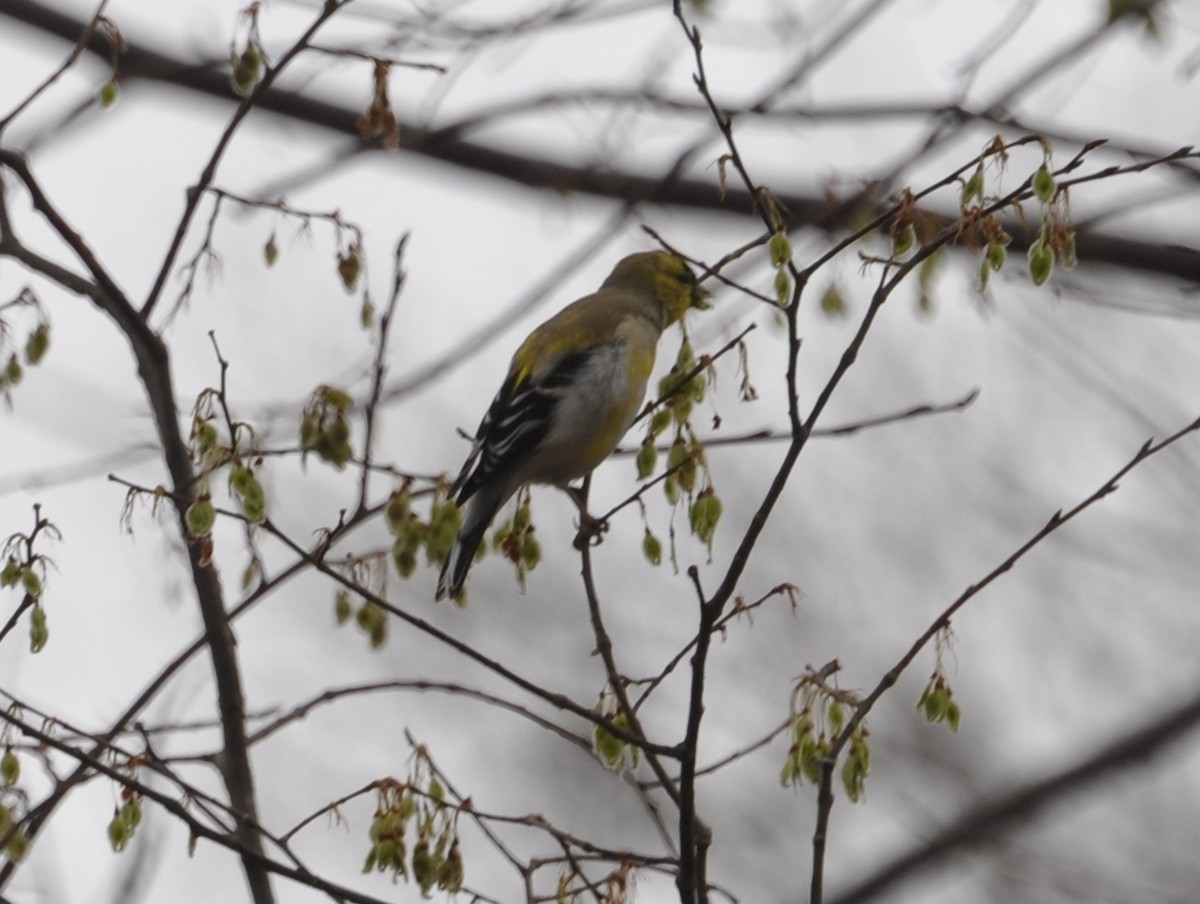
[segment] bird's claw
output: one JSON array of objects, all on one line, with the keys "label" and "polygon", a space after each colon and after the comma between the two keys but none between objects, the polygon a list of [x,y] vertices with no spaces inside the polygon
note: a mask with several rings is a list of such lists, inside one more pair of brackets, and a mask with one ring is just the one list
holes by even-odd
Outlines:
[{"label": "bird's claw", "polygon": [[578,531],[573,544],[574,548],[581,551],[588,546],[598,546],[603,540],[603,534],[607,532],[609,528],[608,520],[595,518],[585,512],[580,511],[581,518]]}]

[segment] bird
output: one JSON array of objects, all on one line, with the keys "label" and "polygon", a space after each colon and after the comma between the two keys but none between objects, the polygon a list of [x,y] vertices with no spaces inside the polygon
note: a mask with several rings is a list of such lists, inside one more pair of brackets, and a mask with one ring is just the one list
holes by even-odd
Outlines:
[{"label": "bird", "polygon": [[597,291],[575,301],[533,330],[513,355],[507,376],[479,425],[470,453],[449,493],[459,506],[466,506],[461,527],[439,574],[435,600],[459,597],[477,551],[496,513],[525,484],[550,484],[566,491],[579,507],[583,523],[590,521],[580,495],[569,482],[586,476],[612,453],[641,408],[661,334],[691,309],[708,307],[709,292],[702,288],[685,259],[673,253],[659,250],[630,254],[619,261]]}]

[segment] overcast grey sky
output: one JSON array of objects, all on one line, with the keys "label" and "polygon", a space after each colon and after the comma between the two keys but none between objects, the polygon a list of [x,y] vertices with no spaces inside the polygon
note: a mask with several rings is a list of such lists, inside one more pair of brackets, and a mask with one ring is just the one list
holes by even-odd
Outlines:
[{"label": "overcast grey sky", "polygon": [[[1193,287],[1093,263],[1033,288],[1017,251],[983,296],[975,290],[976,257],[949,256],[933,281],[930,313],[905,289],[887,305],[821,423],[826,427],[980,392],[969,408],[810,444],[740,586],[750,600],[786,580],[801,590],[796,612],[779,599],[731,627],[714,648],[701,760],[709,763],[764,735],[786,718],[792,682],[807,666],[841,660],[841,687],[869,690],[941,610],[1045,524],[1101,486],[1148,438],[1165,436],[1200,415],[1200,333]],[[928,724],[912,709],[935,661],[927,650],[870,718],[875,763],[864,804],[835,806],[827,874],[831,889],[844,887],[989,795],[1060,767],[1195,690],[1200,629],[1200,439],[1190,439],[1139,468],[1112,497],[1050,540],[960,613],[946,667],[964,717],[957,735]],[[393,386],[437,363],[480,327],[493,339],[382,409],[377,458],[414,473],[456,472],[468,448],[455,431],[475,429],[521,336],[554,309],[595,287],[620,255],[651,246],[641,223],[700,260],[713,261],[761,231],[751,218],[644,205],[615,228],[612,201],[539,191],[400,151],[340,160],[351,139],[256,111],[234,138],[215,184],[248,195],[285,191],[293,209],[334,211],[364,230],[371,293],[387,298],[393,245],[408,232],[407,275],[387,364]],[[124,338],[94,309],[0,258],[0,304],[32,282],[53,320],[52,350],[0,414],[0,537],[29,527],[34,503],[61,528],[45,602],[52,638],[43,653],[29,654],[22,629],[0,647],[0,690],[98,732],[201,630],[180,545],[168,522],[137,507],[131,537],[118,524],[125,492],[107,474],[151,486],[164,479],[148,409]],[[1092,0],[713,3],[703,28],[710,82],[724,103],[753,99],[809,53],[812,67],[779,106],[957,103],[979,111],[1095,27],[1105,4]],[[407,728],[481,810],[546,816],[605,845],[659,846],[636,794],[578,750],[500,709],[434,694],[394,693],[358,698],[319,711],[254,750],[263,814],[281,832],[343,793],[408,768]],[[338,284],[332,229],[318,222],[307,236],[271,213],[227,209],[212,233],[218,257],[169,326],[163,316],[183,284],[172,276],[157,322],[172,346],[181,415],[220,376],[208,332],[229,361],[229,399],[239,416],[260,420],[268,446],[292,442],[304,397],[321,382],[365,393],[373,352],[352,297]],[[135,299],[147,293],[192,184],[233,112],[230,104],[147,83],[128,84],[113,109],[74,112],[107,78],[102,64],[86,58],[2,136],[5,148],[25,148],[46,191]],[[1192,846],[1200,804],[1194,739],[888,900],[1187,901],[1200,885]],[[691,51],[665,3],[471,46],[396,29],[395,56],[447,66],[448,74],[396,69],[390,97],[403,118],[439,125],[541,92],[610,88],[695,100]],[[544,558],[522,595],[499,556],[478,564],[467,609],[433,605],[434,568],[389,583],[389,598],[517,670],[590,706],[604,681],[571,547],[573,507],[559,492],[533,494]],[[1005,104],[1031,127],[1119,145],[1083,171],[1129,161],[1121,147],[1162,153],[1198,140],[1196,4],[1167,3],[1158,42],[1121,28]],[[457,681],[514,697],[513,688],[398,623],[379,653],[352,627],[334,628],[332,584],[311,574],[289,584],[235,626],[251,711],[287,708],[329,687],[394,678]],[[711,450],[708,461],[726,510],[709,559],[675,514],[680,572],[644,563],[636,507],[625,510],[594,555],[606,614],[624,672],[652,676],[695,632],[695,595],[683,569],[694,563],[709,590],[718,582],[784,451],[781,443]],[[153,808],[130,851],[114,857],[103,833],[117,792],[100,779],[73,795],[4,894],[16,902],[121,900],[123,875],[143,845],[151,852],[133,900],[239,900],[245,885],[236,859],[204,842],[189,860],[186,832]],[[736,120],[750,171],[780,193],[847,193],[886,174],[893,189],[923,186],[979,153],[996,126],[969,125],[923,155],[930,117],[831,116]],[[815,791],[779,788],[785,738],[702,784],[700,807],[716,833],[710,877],[745,902],[796,901],[807,891]],[[722,146],[710,122],[641,105],[571,104],[501,118],[469,134],[487,144],[655,175],[695,144],[689,175],[715,181]],[[739,401],[736,356],[727,356],[697,423],[706,437],[786,427],[785,337],[776,312],[730,290],[716,290],[714,310],[689,320],[696,348],[711,353],[753,321],[747,347],[757,402]],[[1195,248],[1200,239],[1192,177],[1161,170],[1077,188],[1071,211],[1120,236]],[[816,276],[801,315],[800,398],[811,406],[865,312],[878,271],[862,272],[855,248]],[[111,1],[106,13],[130,39],[188,59],[223,59],[237,21],[237,3]],[[272,520],[303,541],[353,503],[358,474],[279,461],[263,468]],[[387,900],[418,901],[418,889],[360,873],[372,805],[363,799],[298,834],[294,845],[310,867]],[[50,73],[70,47],[0,17],[0,116]],[[284,84],[353,108],[370,100],[370,63],[313,55]],[[199,655],[146,711],[147,723],[213,717],[209,660]],[[519,879],[473,830],[464,829],[469,884],[507,902],[523,899]],[[277,55],[312,19],[312,3],[273,3],[260,16],[266,47]],[[389,30],[351,6],[322,33],[327,44],[381,50]],[[653,735],[674,740],[681,728],[686,679],[671,679],[644,715]],[[592,494],[605,510],[635,489],[634,462],[618,457],[598,470]],[[217,531],[217,562],[233,601],[246,557],[238,527]],[[489,327],[582,248],[594,250],[536,304]],[[456,4],[450,22],[507,22],[528,4]],[[18,228],[56,259],[68,260],[14,190]],[[216,734],[163,738],[158,754],[211,753]],[[732,272],[769,295],[772,272],[764,251]],[[792,239],[799,264],[823,254],[834,239],[811,229]],[[1014,188],[1042,159],[1038,147],[1015,154],[1002,185]],[[642,876],[638,902],[678,900],[669,879]],[[650,495],[646,522],[665,539],[673,518],[660,493]],[[846,317],[825,316],[815,302],[832,282],[848,302]],[[317,901],[317,893],[276,880],[280,901]],[[391,542],[377,523],[355,535],[360,550]],[[514,833],[517,851],[554,853],[541,836]],[[857,17],[863,23],[827,57],[817,51]],[[208,210],[195,222],[183,259],[199,248]],[[412,17],[415,5],[397,2],[362,8]],[[262,248],[274,231],[280,260],[267,269]],[[663,338],[660,368],[675,356],[678,333]],[[216,773],[199,765],[191,777],[216,792]],[[31,760],[25,774],[35,796],[47,787]],[[92,4],[56,0],[53,6],[87,16]],[[1053,151],[1060,164],[1078,149],[1064,139]],[[3,620],[18,597],[0,591]],[[289,558],[264,542],[272,566]]]}]

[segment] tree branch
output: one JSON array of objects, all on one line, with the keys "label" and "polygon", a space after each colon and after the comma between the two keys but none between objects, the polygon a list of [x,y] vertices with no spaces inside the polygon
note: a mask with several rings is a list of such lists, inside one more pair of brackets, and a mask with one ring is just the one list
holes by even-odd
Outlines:
[{"label": "tree branch", "polygon": [[[414,121],[400,121],[401,150],[534,188],[674,206],[743,216],[754,207],[752,194],[737,186],[722,188],[706,179],[677,178],[665,183],[661,177],[624,171],[572,165],[531,153],[519,154],[459,138],[458,130],[429,129]],[[1080,230],[1077,236],[1078,259],[1200,283],[1200,248]],[[122,78],[155,81],[232,102],[242,102],[231,90],[225,70],[226,61],[185,61],[131,41],[121,60]],[[273,87],[255,93],[254,108],[341,134],[358,143],[358,110]],[[878,204],[869,193],[838,201],[816,194],[776,191],[776,199],[788,210],[793,226],[831,230],[862,219],[863,209],[874,210]],[[0,13],[49,34],[75,44],[87,21],[49,8],[34,0],[3,0]],[[1026,250],[1037,238],[1037,229],[1012,217],[1002,224],[1013,237],[1012,250]],[[86,49],[107,61],[110,47],[102,37],[93,36]],[[936,218],[953,219],[952,213],[929,210],[922,212]]]}]

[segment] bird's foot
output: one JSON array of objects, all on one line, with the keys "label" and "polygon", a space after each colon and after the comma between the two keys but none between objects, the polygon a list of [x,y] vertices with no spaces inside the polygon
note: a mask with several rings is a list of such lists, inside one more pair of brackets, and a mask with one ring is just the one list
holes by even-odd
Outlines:
[{"label": "bird's foot", "polygon": [[595,518],[581,508],[580,513],[580,522],[578,532],[574,540],[573,545],[576,550],[582,550],[588,546],[598,546],[603,540],[603,534],[607,532],[609,528],[608,520]]}]

